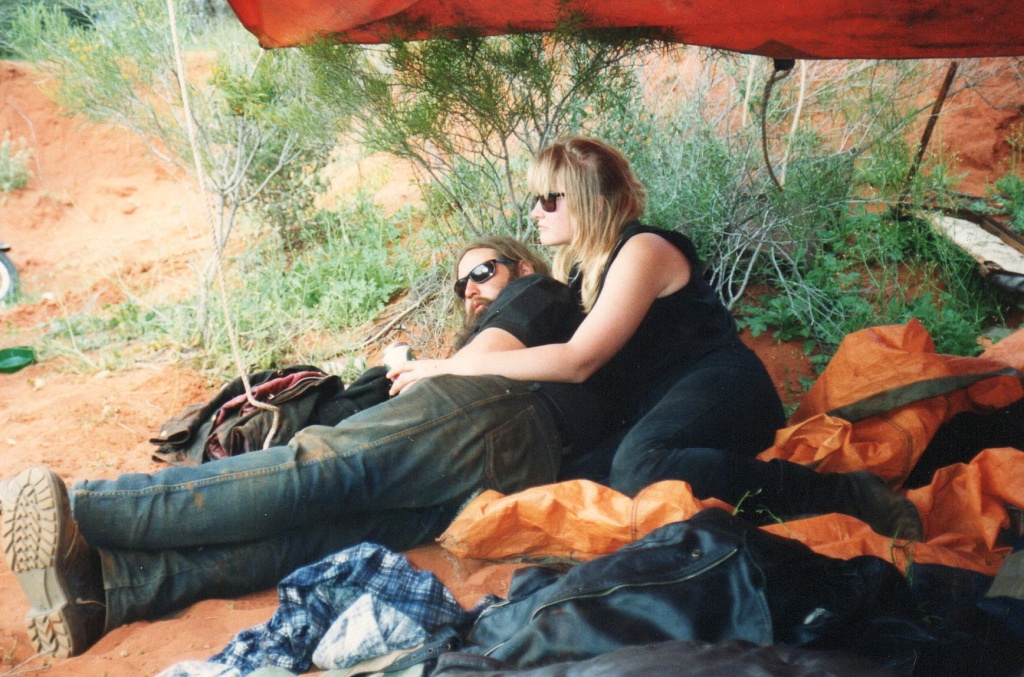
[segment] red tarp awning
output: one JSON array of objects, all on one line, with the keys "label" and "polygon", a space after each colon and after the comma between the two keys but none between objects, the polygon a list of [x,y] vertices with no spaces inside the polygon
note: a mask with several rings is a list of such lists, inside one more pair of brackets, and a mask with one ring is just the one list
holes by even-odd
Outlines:
[{"label": "red tarp awning", "polygon": [[407,39],[460,34],[467,29],[484,35],[552,30],[562,16],[585,16],[591,27],[656,28],[677,42],[787,59],[850,59],[955,58],[1024,55],[1024,0],[632,0],[590,0],[583,2],[551,0],[264,0],[228,0],[241,22],[267,48],[295,46],[328,35],[345,42],[380,43],[397,33]]}]

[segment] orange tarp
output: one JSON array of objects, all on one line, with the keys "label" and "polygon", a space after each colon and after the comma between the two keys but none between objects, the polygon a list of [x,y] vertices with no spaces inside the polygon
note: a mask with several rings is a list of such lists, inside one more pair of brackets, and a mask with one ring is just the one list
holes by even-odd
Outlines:
[{"label": "orange tarp", "polygon": [[[685,520],[707,507],[732,508],[720,501],[696,499],[685,481],[663,481],[648,486],[632,499],[607,487],[582,479],[528,489],[507,497],[489,490],[472,501],[439,539],[440,545],[458,557],[489,560],[561,558],[583,561],[613,552],[668,523]],[[1024,509],[1024,453],[1015,449],[995,449],[982,452],[969,464],[959,464],[940,470],[930,485],[906,493],[922,514],[926,539],[918,544],[879,535],[858,519],[844,515],[832,514],[764,526],[765,531],[800,541],[821,554],[843,559],[872,554],[905,569],[910,562],[948,565],[994,575],[1011,548],[996,546],[997,533],[1008,524],[1007,504]]]},{"label": "orange tarp", "polygon": [[[937,354],[931,337],[918,321],[911,321],[907,325],[875,327],[848,335],[790,420],[796,423],[778,432],[774,446],[758,456],[764,460],[779,458],[811,466],[824,473],[868,469],[898,486],[904,481],[940,425],[962,411],[984,412],[1004,407],[1024,397],[1021,375],[1024,370],[1024,331],[1018,331],[975,358]],[[852,416],[840,417],[844,413],[874,414],[851,423]]]},{"label": "orange tarp", "polygon": [[598,28],[652,28],[673,41],[780,58],[832,59],[837,58],[910,58],[1007,56],[1024,55],[1024,4],[1019,0],[716,0],[636,0],[627,3],[620,0],[524,0],[514,3],[491,0],[228,0],[241,23],[267,48],[295,46],[325,35],[346,42],[381,43],[397,35],[411,39],[435,36],[480,35],[549,31],[568,20]]},{"label": "orange tarp", "polygon": [[[905,478],[940,425],[958,412],[1008,406],[1024,395],[1020,374],[1024,369],[1024,330],[1006,338],[975,359],[936,354],[930,337],[918,321],[902,326],[875,327],[848,336],[793,418],[801,421],[777,434],[775,445],[761,458],[784,458],[814,466],[820,472],[868,469],[897,484]],[[732,508],[718,500],[696,500],[686,482],[666,481],[650,485],[632,499],[607,487],[584,481],[573,481],[531,489],[506,497],[487,491],[469,504],[440,539],[442,546],[461,557],[484,559],[554,557],[584,560],[610,553],[667,523],[684,520],[706,507]],[[880,536],[854,517],[832,514],[762,527],[776,534],[798,539],[816,551],[842,559],[870,553],[905,568],[909,562],[938,563],[994,575],[1010,548],[996,545],[999,532],[1009,524],[1007,505],[1024,509],[1024,450],[1004,448],[984,450],[969,463],[941,468],[928,486],[904,493],[917,506],[925,528],[925,541],[916,544]],[[855,411],[874,414],[853,423],[826,412]],[[894,401],[903,405],[884,411]]]},{"label": "orange tarp", "polygon": [[[976,409],[1005,406],[1021,397],[1020,378],[1024,365],[1024,331],[1011,335],[976,358],[937,354],[933,340],[919,320],[912,320],[905,325],[877,326],[850,334],[844,340],[820,377],[809,390],[792,416],[794,423],[825,412],[854,422],[875,414],[884,414],[905,404],[966,389],[962,394],[967,399],[954,401],[959,411],[970,405]],[[1006,377],[987,383],[989,378],[1001,374]]]},{"label": "orange tarp", "polygon": [[612,552],[665,524],[688,519],[705,507],[719,507],[730,510],[730,506],[718,500],[702,500],[695,498],[685,482],[673,481],[658,482],[645,488],[632,499],[606,486],[585,480],[574,480],[524,490],[506,497],[494,490],[485,491],[468,504],[438,540],[445,549],[462,558],[503,560],[520,557],[552,557],[586,560]]}]

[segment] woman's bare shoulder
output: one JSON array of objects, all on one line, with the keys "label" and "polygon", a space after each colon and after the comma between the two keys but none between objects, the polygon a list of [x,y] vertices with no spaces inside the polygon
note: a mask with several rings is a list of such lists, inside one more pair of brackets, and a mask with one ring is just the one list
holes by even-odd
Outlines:
[{"label": "woman's bare shoulder", "polygon": [[659,289],[658,297],[674,292],[685,286],[689,281],[691,265],[683,252],[667,239],[655,233],[646,232],[634,235],[623,246],[612,267],[626,268],[627,267],[645,271],[645,276],[657,281]]},{"label": "woman's bare shoulder", "polygon": [[685,260],[685,256],[682,251],[667,239],[655,233],[649,232],[642,232],[634,235],[624,243],[619,256],[648,258],[652,257],[666,261],[681,258]]}]

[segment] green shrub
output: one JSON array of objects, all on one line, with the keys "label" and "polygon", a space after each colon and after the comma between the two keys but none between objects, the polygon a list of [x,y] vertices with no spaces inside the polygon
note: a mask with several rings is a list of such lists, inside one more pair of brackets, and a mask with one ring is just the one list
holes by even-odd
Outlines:
[{"label": "green shrub", "polygon": [[[965,253],[936,235],[926,220],[894,219],[888,213],[905,192],[914,152],[904,140],[906,127],[920,111],[915,100],[930,75],[922,63],[872,63],[814,64],[798,132],[778,138],[773,129],[790,129],[794,93],[793,75],[775,94],[768,115],[769,155],[786,184],[781,191],[767,176],[756,104],[742,125],[748,69],[762,67],[755,59],[714,54],[676,80],[661,75],[660,89],[686,93],[670,100],[634,98],[599,122],[600,133],[624,149],[648,190],[647,223],[684,231],[693,238],[707,264],[706,274],[743,325],[755,333],[772,330],[779,339],[805,341],[805,349],[823,366],[846,334],[874,324],[902,323],[917,316],[932,333],[940,350],[964,355],[978,352],[976,339],[987,324],[1001,321],[998,293],[984,286]],[[948,191],[952,175],[944,164],[933,160],[922,167],[908,191],[912,204],[937,201]],[[751,295],[752,284],[769,291]]]},{"label": "green shrub", "polygon": [[820,367],[826,363],[845,335],[872,325],[903,324],[913,318],[920,320],[933,336],[938,352],[975,356],[980,350],[977,340],[989,323],[1001,321],[1001,299],[998,291],[985,285],[977,274],[975,263],[967,254],[935,233],[924,221],[902,221],[860,209],[851,213],[820,240],[821,251],[780,276],[776,293],[740,303],[741,322],[756,334],[771,327],[779,339],[807,339]]},{"label": "green shrub", "polygon": [[32,153],[27,147],[24,139],[18,139],[17,143],[12,142],[9,132],[5,131],[3,139],[0,143],[0,193],[12,192],[24,188],[31,179],[32,173],[28,168]]},{"label": "green shrub", "polygon": [[1016,232],[1024,235],[1024,179],[1012,173],[1008,173],[994,182],[993,187],[995,193],[1009,217],[1011,226]]},{"label": "green shrub", "polygon": [[568,27],[555,33],[396,42],[377,46],[320,43],[305,50],[318,81],[318,94],[342,118],[350,121],[352,132],[367,149],[411,161],[421,174],[431,218],[456,241],[466,235],[499,232],[522,237],[530,231],[530,197],[525,194],[524,170],[531,155],[560,135],[593,129],[599,111],[613,106],[622,93],[636,91],[634,61],[658,44],[645,36],[591,32]]}]

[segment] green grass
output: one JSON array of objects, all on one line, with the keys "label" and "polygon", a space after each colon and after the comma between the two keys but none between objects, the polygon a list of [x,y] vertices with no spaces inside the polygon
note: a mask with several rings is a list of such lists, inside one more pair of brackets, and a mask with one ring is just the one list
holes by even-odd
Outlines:
[{"label": "green grass", "polygon": [[[310,244],[298,250],[285,251],[276,235],[251,236],[251,245],[238,257],[225,259],[229,311],[239,337],[242,360],[254,370],[295,363],[321,363],[328,359],[358,353],[342,340],[347,330],[370,321],[420,276],[425,262],[415,254],[426,250],[409,226],[411,214],[406,210],[389,217],[364,194],[356,194],[335,212],[320,212],[316,224],[303,232]],[[74,355],[84,369],[97,368],[92,355],[100,353],[107,369],[128,366],[132,360],[163,354],[184,355],[195,367],[227,375],[235,368],[221,306],[215,298],[208,301],[210,336],[200,341],[199,297],[193,296],[169,305],[153,306],[137,297],[91,312],[63,316],[49,324],[42,349],[51,354]]]}]

